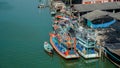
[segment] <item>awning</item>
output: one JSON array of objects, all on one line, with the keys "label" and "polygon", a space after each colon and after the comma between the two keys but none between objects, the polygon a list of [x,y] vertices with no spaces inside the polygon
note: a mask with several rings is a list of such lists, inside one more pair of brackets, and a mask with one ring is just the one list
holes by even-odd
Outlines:
[{"label": "awning", "polygon": [[93,20],[98,18],[102,16],[108,15],[108,12],[97,10],[90,12],[86,14],[82,15],[82,17],[92,21]]},{"label": "awning", "polygon": [[106,2],[108,3],[95,4],[78,4],[74,5],[74,7],[77,11],[82,12],[86,12],[96,10],[105,10],[116,9],[120,9],[120,2]]}]

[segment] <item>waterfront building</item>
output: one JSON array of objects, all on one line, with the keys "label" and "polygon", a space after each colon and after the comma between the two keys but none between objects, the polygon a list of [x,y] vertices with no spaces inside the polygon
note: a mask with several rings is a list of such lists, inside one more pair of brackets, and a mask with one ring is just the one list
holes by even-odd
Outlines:
[{"label": "waterfront building", "polygon": [[[120,2],[120,0],[62,0],[63,2],[67,2],[67,3],[71,1],[73,4],[96,4],[109,2]],[[59,0],[57,0],[57,1],[58,1]]]}]

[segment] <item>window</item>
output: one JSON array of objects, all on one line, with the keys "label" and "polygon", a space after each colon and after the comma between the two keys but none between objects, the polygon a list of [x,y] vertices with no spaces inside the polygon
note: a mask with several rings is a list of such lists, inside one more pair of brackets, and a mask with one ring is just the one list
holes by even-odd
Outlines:
[{"label": "window", "polygon": [[84,4],[91,4],[91,1],[86,1],[88,2],[84,2]]},{"label": "window", "polygon": [[95,3],[103,3],[100,1],[95,1]]}]

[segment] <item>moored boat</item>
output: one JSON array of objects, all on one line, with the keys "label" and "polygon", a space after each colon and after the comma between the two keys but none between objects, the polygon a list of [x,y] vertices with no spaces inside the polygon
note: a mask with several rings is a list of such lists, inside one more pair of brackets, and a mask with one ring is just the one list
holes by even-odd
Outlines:
[{"label": "moored boat", "polygon": [[98,56],[99,58],[98,53],[93,46],[89,48],[90,47],[84,47],[87,45],[83,43],[79,41],[79,42],[76,46],[76,48],[79,54],[85,58],[86,59],[94,58],[98,58]]},{"label": "moored boat", "polygon": [[[52,46],[57,53],[62,57],[66,59],[72,59],[79,58],[80,57],[78,53],[76,51],[74,47],[68,48],[66,44],[65,46],[65,44],[61,42],[61,44],[58,40],[58,39],[54,33],[50,33],[50,42],[52,45]],[[75,41],[75,40],[74,39],[74,41]],[[75,44],[74,43],[74,45],[75,45]]]},{"label": "moored boat", "polygon": [[[106,55],[105,56],[113,63],[117,66],[120,67],[120,38],[119,34],[120,34],[118,31],[117,33],[115,32],[113,33],[112,31],[110,36],[109,34],[110,37],[107,39],[106,40],[104,44],[104,50]],[[113,35],[114,35],[114,36],[113,37]],[[116,37],[115,38],[115,36],[116,36]]]},{"label": "moored boat", "polygon": [[38,8],[42,8],[49,7],[44,4],[40,4],[39,3]]},{"label": "moored boat", "polygon": [[90,31],[92,30],[87,30],[86,28],[86,30],[81,28],[80,31],[79,30],[77,34],[76,32],[76,37],[78,42],[77,43],[76,48],[79,54],[81,55],[86,59],[94,58],[98,58],[99,57],[98,53],[95,49],[95,46],[98,46],[96,44],[94,32]]},{"label": "moored boat", "polygon": [[54,16],[55,16],[57,12],[55,11],[57,10],[51,10],[51,15]]},{"label": "moored boat", "polygon": [[51,54],[53,54],[53,49],[51,45],[47,42],[44,42],[44,47],[45,51]]},{"label": "moored boat", "polygon": [[[102,36],[102,37],[105,36],[105,37],[102,42],[103,43],[105,56],[113,63],[120,68],[120,29],[119,25],[120,25],[118,21],[117,23],[116,23],[113,25],[108,29],[104,30],[105,31]],[[101,31],[103,31],[102,29]]]},{"label": "moored boat", "polygon": [[[105,47],[106,57],[113,63],[117,66],[120,67],[120,52],[119,54],[120,50],[118,49],[120,49],[119,46],[113,45],[114,48],[111,48],[111,46]],[[118,48],[116,48],[117,46]]]}]

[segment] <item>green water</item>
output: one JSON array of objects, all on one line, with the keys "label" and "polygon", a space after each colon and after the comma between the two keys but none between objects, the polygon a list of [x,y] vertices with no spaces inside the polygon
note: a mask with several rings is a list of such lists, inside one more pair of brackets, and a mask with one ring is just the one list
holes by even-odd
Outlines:
[{"label": "green water", "polygon": [[51,17],[49,13],[49,9],[47,8],[43,9],[39,9],[37,8],[40,1],[38,0],[0,0],[0,68],[116,68],[113,64],[106,59],[102,60],[101,58],[94,62],[89,62],[85,60],[82,58],[75,60],[65,60],[57,55],[56,52],[53,56],[49,56],[46,52],[44,52],[43,46],[43,42],[45,41],[49,41],[49,37],[48,33],[52,30],[51,25],[51,21],[52,23]]}]

